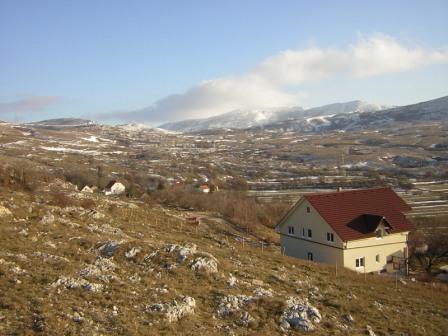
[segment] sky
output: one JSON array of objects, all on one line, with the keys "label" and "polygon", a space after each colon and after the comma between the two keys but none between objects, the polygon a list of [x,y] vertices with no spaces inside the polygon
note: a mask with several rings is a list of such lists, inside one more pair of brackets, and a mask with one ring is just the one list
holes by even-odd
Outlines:
[{"label": "sky", "polygon": [[448,1],[408,1],[242,0],[165,1],[147,0],[73,0],[0,0],[0,121],[23,122],[62,117],[80,117],[107,123],[139,122],[154,126],[164,122],[207,117],[235,110],[275,108],[296,106],[313,107],[331,103],[358,100],[387,105],[405,105],[448,95]]}]

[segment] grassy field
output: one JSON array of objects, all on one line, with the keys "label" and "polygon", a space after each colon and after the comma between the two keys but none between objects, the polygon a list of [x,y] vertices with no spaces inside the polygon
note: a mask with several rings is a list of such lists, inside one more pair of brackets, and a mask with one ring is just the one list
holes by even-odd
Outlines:
[{"label": "grassy field", "polygon": [[[279,326],[279,319],[285,307],[285,300],[292,295],[306,299],[321,312],[322,320],[310,334],[315,335],[364,335],[368,324],[377,335],[444,335],[447,327],[448,290],[446,285],[406,280],[402,281],[390,276],[362,275],[332,266],[320,265],[282,256],[277,245],[261,246],[261,242],[253,235],[247,236],[226,221],[212,213],[186,212],[123,198],[109,198],[94,194],[84,195],[74,191],[69,184],[52,182],[33,193],[3,188],[0,194],[0,203],[13,214],[0,217],[0,334],[5,335],[170,335],[217,334],[266,335],[301,332],[292,331],[282,332]],[[178,299],[182,295],[190,296],[196,300],[195,312],[169,324],[162,313],[145,313],[146,306]],[[221,298],[231,295],[250,295],[259,287],[272,292],[272,297],[263,296],[225,317],[218,317],[217,310]],[[195,256],[210,257],[216,257],[218,272],[194,272],[189,265]],[[183,263],[179,263],[176,256],[166,250],[167,244],[196,245],[198,250]],[[98,291],[55,284],[63,277],[77,279],[101,286]],[[101,246],[110,241],[116,242],[117,247],[110,258],[101,257]],[[183,218],[194,215],[204,218],[198,226],[189,226]],[[253,319],[246,327],[239,324],[240,312],[248,312]],[[238,281],[231,289],[227,283],[231,273]],[[130,258],[125,255],[134,248],[140,251]],[[353,318],[353,322],[346,322],[347,313]]]}]

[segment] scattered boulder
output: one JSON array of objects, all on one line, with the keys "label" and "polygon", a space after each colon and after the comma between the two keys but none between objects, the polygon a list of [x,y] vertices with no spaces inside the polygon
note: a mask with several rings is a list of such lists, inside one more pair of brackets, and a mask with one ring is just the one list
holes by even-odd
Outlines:
[{"label": "scattered boulder", "polygon": [[298,330],[305,331],[311,331],[315,329],[315,324],[320,323],[322,318],[320,313],[317,308],[309,304],[308,299],[304,299],[297,297],[289,297],[286,302],[286,309],[282,314],[280,318],[280,327],[285,330],[291,328]]},{"label": "scattered boulder", "polygon": [[258,288],[254,289],[253,293],[255,297],[272,297],[273,295],[273,293],[271,289],[267,289],[260,287],[256,287]]},{"label": "scattered boulder", "polygon": [[225,317],[234,314],[242,309],[242,307],[249,304],[253,301],[253,297],[242,295],[231,295],[222,297],[221,298],[216,311],[219,317]]},{"label": "scattered boulder", "polygon": [[42,220],[41,218],[41,223],[45,225],[48,225],[54,223],[55,219],[54,215],[50,212],[43,216]]},{"label": "scattered boulder", "polygon": [[2,205],[0,205],[0,218],[7,217],[8,217],[12,216],[12,212],[9,209]]},{"label": "scattered boulder", "polygon": [[98,252],[99,251],[101,256],[108,258],[112,257],[118,248],[120,244],[120,242],[116,241],[106,241],[106,242],[101,244],[98,248]]},{"label": "scattered boulder", "polygon": [[51,287],[57,288],[60,287],[64,287],[67,289],[74,289],[81,288],[90,291],[94,292],[98,292],[102,290],[104,286],[101,284],[91,283],[84,279],[79,279],[68,277],[63,276],[59,278],[56,281],[51,284]]},{"label": "scattered boulder", "polygon": [[137,254],[141,252],[141,249],[139,248],[134,247],[129,250],[130,251],[125,252],[125,257],[128,259],[133,259]]},{"label": "scattered boulder", "polygon": [[238,281],[236,277],[234,277],[230,272],[229,277],[227,280],[227,284],[229,288],[234,288],[236,285]]},{"label": "scattered boulder", "polygon": [[170,302],[164,303],[160,303],[148,306],[145,306],[145,311],[150,313],[157,312],[162,313],[167,321],[170,323],[176,322],[181,319],[185,316],[193,313],[196,306],[196,303],[194,298],[187,296],[182,296],[177,299]]},{"label": "scattered boulder", "polygon": [[101,213],[94,209],[89,209],[91,210],[86,210],[83,215],[84,215],[91,218],[96,219],[101,219],[105,217],[106,216],[102,213]]},{"label": "scattered boulder", "polygon": [[246,311],[241,313],[240,317],[236,322],[236,324],[240,326],[247,327],[256,320]]},{"label": "scattered boulder", "polygon": [[376,335],[373,330],[371,326],[367,325],[366,326],[366,334],[370,336],[376,336]]},{"label": "scattered boulder", "polygon": [[165,246],[165,252],[169,253],[176,254],[178,263],[183,263],[189,256],[194,254],[197,250],[197,246],[196,245],[191,243],[188,243],[184,245],[173,244],[169,244]]},{"label": "scattered boulder", "polygon": [[95,260],[94,264],[89,264],[84,266],[79,272],[80,276],[85,277],[93,277],[105,282],[109,282],[117,277],[112,273],[118,268],[113,262],[113,261],[107,258],[100,257]]},{"label": "scattered boulder", "polygon": [[347,313],[348,314],[343,314],[341,317],[341,319],[345,322],[350,324],[354,322],[354,319],[351,314]]},{"label": "scattered boulder", "polygon": [[203,271],[207,273],[217,273],[218,271],[217,261],[213,259],[201,257],[197,257],[199,258],[194,259],[190,265],[191,269],[197,272]]}]

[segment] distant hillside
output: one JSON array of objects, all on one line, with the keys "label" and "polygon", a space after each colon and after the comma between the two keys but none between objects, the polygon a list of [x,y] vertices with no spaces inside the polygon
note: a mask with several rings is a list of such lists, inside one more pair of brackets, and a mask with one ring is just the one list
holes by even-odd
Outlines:
[{"label": "distant hillside", "polygon": [[55,119],[51,119],[23,124],[30,127],[46,128],[50,129],[69,128],[90,127],[96,125],[96,123],[90,120],[83,119],[77,118],[59,118]]},{"label": "distant hillside", "polygon": [[433,121],[448,122],[448,96],[420,103],[404,106],[380,110],[381,111],[362,111],[334,114],[336,115],[318,116],[311,116],[305,119],[301,118],[273,123],[263,126],[263,128],[272,130],[281,129],[290,131],[309,132],[317,132],[339,130],[347,131],[382,127],[386,125],[390,126],[393,123],[407,123],[429,121]]},{"label": "distant hillside", "polygon": [[241,129],[255,127],[290,120],[302,120],[307,117],[334,115],[342,113],[348,113],[377,111],[387,107],[386,106],[375,104],[366,103],[361,101],[352,101],[344,103],[337,103],[309,109],[304,109],[300,107],[259,110],[239,110],[233,111],[213,117],[201,119],[193,119],[163,124],[160,128],[178,131],[188,132],[212,129],[229,128]]}]

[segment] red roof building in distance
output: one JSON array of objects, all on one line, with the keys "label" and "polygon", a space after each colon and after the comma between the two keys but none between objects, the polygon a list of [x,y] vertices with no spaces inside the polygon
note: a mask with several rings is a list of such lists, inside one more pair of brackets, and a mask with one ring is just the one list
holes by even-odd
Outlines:
[{"label": "red roof building in distance", "polygon": [[414,230],[413,224],[406,219],[404,213],[408,212],[412,209],[390,188],[386,187],[384,188],[340,191],[327,193],[311,194],[303,196],[313,207],[326,222],[330,225],[343,241],[347,241],[374,236],[377,225],[383,218],[390,227],[388,233],[395,233]]}]

